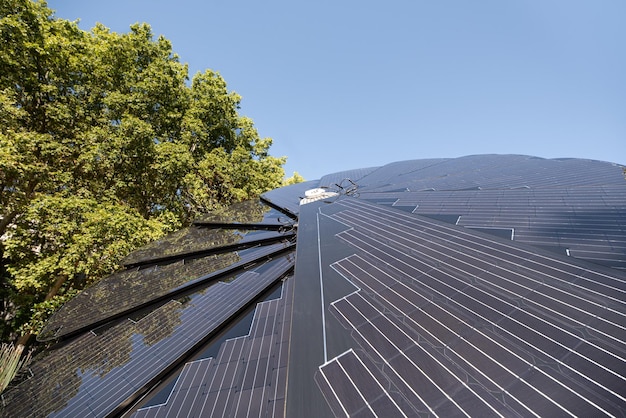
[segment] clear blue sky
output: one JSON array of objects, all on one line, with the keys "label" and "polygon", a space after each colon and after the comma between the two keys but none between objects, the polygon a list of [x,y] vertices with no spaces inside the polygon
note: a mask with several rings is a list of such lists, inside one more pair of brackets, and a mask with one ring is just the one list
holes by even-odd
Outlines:
[{"label": "clear blue sky", "polygon": [[581,157],[626,164],[626,0],[476,0],[300,1],[128,0],[120,1],[52,0],[47,3],[61,19],[81,19],[80,27],[89,31],[97,21],[117,32],[126,32],[134,22],[148,22],[156,36],[163,35],[171,41],[182,62],[189,63],[190,75],[208,68],[219,71],[231,89],[243,96],[241,114],[252,117],[261,136],[274,138],[271,154],[289,157],[285,170],[289,176],[296,170],[309,181],[335,171],[379,165],[398,160],[489,153],[515,153],[549,157]]}]

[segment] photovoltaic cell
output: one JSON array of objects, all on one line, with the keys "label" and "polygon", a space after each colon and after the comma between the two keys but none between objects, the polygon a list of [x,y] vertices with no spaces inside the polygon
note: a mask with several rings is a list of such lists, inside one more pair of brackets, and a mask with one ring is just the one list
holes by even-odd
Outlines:
[{"label": "photovoltaic cell", "polygon": [[156,265],[148,268],[123,271],[103,279],[93,286],[85,290],[64,305],[49,321],[38,337],[42,341],[58,338],[126,314],[150,304],[179,293],[183,290],[204,281],[214,280],[224,273],[244,266],[254,261],[268,257],[287,248],[288,243],[280,243],[253,248],[244,255],[240,255],[236,252],[223,253],[188,261],[183,261],[163,266]]},{"label": "photovoltaic cell", "polygon": [[[258,304],[250,331],[247,336],[226,341],[215,359],[205,359],[187,364],[175,385],[170,396],[165,404],[140,409],[133,416],[137,418],[167,416],[256,416],[278,417],[284,416],[284,400],[286,389],[286,370],[287,364],[293,289],[293,280],[289,279],[284,282],[282,298]],[[240,353],[235,361],[232,353]],[[228,394],[227,399],[222,402],[222,397]]]},{"label": "photovoltaic cell", "polygon": [[570,160],[557,160],[515,155],[477,155],[452,159],[436,160],[418,160],[395,163],[384,166],[362,179],[360,183],[362,193],[373,192],[381,192],[402,189],[410,191],[441,190],[451,190],[458,191],[476,189],[517,189],[541,187],[546,188],[587,185],[602,186],[620,183],[621,168],[614,164],[598,161],[574,159]]},{"label": "photovoltaic cell", "polygon": [[257,242],[268,241],[278,241],[286,237],[282,231],[268,231],[228,229],[212,229],[195,225],[171,234],[143,248],[132,253],[122,261],[123,265],[128,268],[154,264],[162,264],[186,258],[198,257],[220,252],[233,250],[252,245]]},{"label": "photovoltaic cell", "polygon": [[294,266],[287,257],[277,259],[264,267],[264,273],[245,272],[229,283],[221,282],[185,298],[167,303],[136,322],[126,320],[98,335],[88,333],[52,351],[31,366],[33,377],[3,395],[6,417],[43,416],[58,414],[68,416],[97,417],[109,415],[140,394],[190,352],[202,345],[207,339],[252,301],[264,290],[272,286]]},{"label": "photovoltaic cell", "polygon": [[359,182],[365,177],[375,171],[379,169],[379,167],[369,167],[371,168],[366,168],[350,170],[332,174],[324,176],[319,180],[319,186],[322,187],[336,188],[337,184],[341,185],[341,183],[348,179],[355,182]]},{"label": "photovoltaic cell", "polygon": [[448,216],[457,220],[453,223],[470,228],[494,228],[498,230],[513,229],[512,237],[517,241],[544,247],[561,248],[561,253],[620,269],[626,268],[626,183],[614,186],[592,187],[568,187],[561,189],[547,189],[457,191],[407,192],[397,199],[395,206],[414,206],[413,212],[437,219]]},{"label": "photovoltaic cell", "polygon": [[[618,272],[602,271],[604,287],[594,293],[595,301],[588,305],[583,304],[589,290],[599,289],[589,270],[571,259],[548,256],[468,230],[346,198],[337,204],[347,209],[330,215],[352,228],[338,235],[362,254],[336,263],[335,269],[362,289],[333,303],[333,311],[358,337],[359,345],[374,361],[395,390],[410,394],[410,389],[421,388],[411,398],[417,411],[425,407],[435,413],[499,414],[503,411],[523,415],[530,413],[573,414],[618,413],[625,408],[626,350],[626,331],[622,324],[626,315],[623,293],[626,289],[626,277]],[[340,392],[327,380],[338,403],[345,405],[347,392]],[[582,329],[592,331],[597,338],[590,342],[580,333]],[[331,370],[339,359],[334,359],[322,369]],[[578,383],[572,383],[571,375],[578,375]],[[467,385],[467,381],[476,381],[477,387]],[[510,270],[511,263],[516,263],[516,270]],[[498,263],[507,254],[504,265]],[[394,285],[394,291],[382,292]]]},{"label": "photovoltaic cell", "polygon": [[[3,395],[2,415],[11,416],[252,416],[529,416],[625,416],[626,407],[626,275],[626,183],[620,165],[582,159],[547,159],[518,155],[478,155],[458,158],[413,160],[331,174],[316,180],[269,191],[259,200],[244,202],[200,218],[195,225],[133,254],[127,268],[87,290],[56,313],[40,337],[65,339],[35,359],[29,380],[24,373]],[[257,304],[249,335],[225,340],[225,329],[278,284],[283,283],[283,298]],[[172,379],[181,371],[165,404],[134,410],[131,402],[161,381]],[[300,206],[306,190],[340,183],[346,177],[355,192]],[[209,342],[215,357],[183,364]],[[506,237],[486,233],[506,230]]]},{"label": "photovoltaic cell", "polygon": [[422,176],[422,172],[428,172],[429,169],[445,162],[448,159],[422,159],[418,160],[402,161],[388,164],[378,168],[359,180],[359,185],[367,190],[391,188],[394,185],[405,183],[400,179],[404,176],[413,178]]}]

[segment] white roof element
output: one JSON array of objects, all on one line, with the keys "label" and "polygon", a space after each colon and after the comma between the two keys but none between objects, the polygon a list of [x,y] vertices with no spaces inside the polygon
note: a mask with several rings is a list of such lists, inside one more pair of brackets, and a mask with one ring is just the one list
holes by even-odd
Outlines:
[{"label": "white roof element", "polygon": [[333,198],[339,196],[337,192],[330,191],[324,188],[316,188],[305,191],[305,197],[300,200],[300,205],[302,205],[313,202],[325,199]]}]

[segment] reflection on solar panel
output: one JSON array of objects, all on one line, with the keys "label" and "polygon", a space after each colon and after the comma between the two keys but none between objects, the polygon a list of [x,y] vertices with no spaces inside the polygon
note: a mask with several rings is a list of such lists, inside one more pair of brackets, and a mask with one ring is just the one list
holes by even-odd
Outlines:
[{"label": "reflection on solar panel", "polygon": [[134,417],[177,416],[184,413],[193,416],[283,416],[291,314],[293,287],[293,280],[286,280],[284,285],[282,298],[258,304],[250,332],[247,336],[226,341],[215,359],[209,358],[187,364],[178,379],[166,403],[138,410]]},{"label": "reflection on solar panel", "polygon": [[[241,311],[262,292],[282,278],[293,265],[286,257],[266,264],[263,272],[247,271],[229,283],[220,282],[206,289],[179,300],[172,301],[150,313],[136,322],[126,320],[98,335],[93,333],[88,333],[58,350],[51,352],[41,368],[34,367],[32,379],[8,394],[8,403],[13,405],[8,415],[17,417],[47,415],[53,412],[61,413],[66,416],[104,416],[115,412],[138,396],[188,353],[201,345],[231,318]],[[55,382],[72,382],[58,388]]]},{"label": "reflection on solar panel", "polygon": [[[127,315],[150,304],[169,299],[200,284],[216,280],[233,271],[246,265],[279,254],[290,247],[288,242],[257,247],[242,256],[235,252],[216,255],[186,262],[185,260],[164,266],[155,266],[144,269],[135,269],[114,274],[82,292],[66,304],[51,318],[39,337],[41,341],[67,336],[89,327],[94,327],[123,315]],[[124,297],[120,298],[121,293]]]},{"label": "reflection on solar panel", "polygon": [[203,222],[209,223],[232,224],[251,224],[274,225],[282,225],[290,222],[290,219],[285,217],[283,213],[271,208],[257,200],[247,201],[236,203],[226,208],[206,214],[195,220],[194,223]]},{"label": "reflection on solar panel", "polygon": [[306,190],[312,189],[318,186],[319,181],[308,181],[302,183],[294,184],[265,193],[262,197],[263,202],[281,210],[290,217],[297,218],[299,211],[299,203],[301,198],[304,197]]},{"label": "reflection on solar panel", "polygon": [[[132,254],[125,263],[128,267],[83,292],[54,315],[39,339],[64,339],[34,359],[30,372],[2,395],[4,416],[273,416],[586,416],[626,416],[626,182],[619,165],[582,159],[545,159],[523,156],[480,155],[451,159],[416,160],[330,174],[321,179],[273,190],[259,200],[235,205],[228,211],[206,215],[192,226]],[[308,190],[319,188],[335,192],[331,198],[310,199],[311,203],[299,205]],[[255,309],[250,329],[230,337],[250,309]],[[280,283],[282,297],[261,302]],[[210,344],[212,357],[192,361]],[[171,388],[169,395],[152,399],[162,386]]]},{"label": "reflection on solar panel", "polygon": [[139,267],[149,265],[170,263],[178,260],[196,258],[212,254],[226,252],[248,247],[264,242],[279,241],[285,238],[282,230],[277,232],[249,231],[234,229],[222,229],[212,230],[195,225],[191,227],[169,235],[153,244],[133,253],[126,258],[123,263],[126,268]]}]

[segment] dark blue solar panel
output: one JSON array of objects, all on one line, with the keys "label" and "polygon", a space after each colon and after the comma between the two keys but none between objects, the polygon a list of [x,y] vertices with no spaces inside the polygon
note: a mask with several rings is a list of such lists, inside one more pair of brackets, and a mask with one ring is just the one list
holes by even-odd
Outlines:
[{"label": "dark blue solar panel", "polygon": [[347,178],[355,182],[359,182],[365,177],[375,171],[379,169],[379,167],[371,167],[369,168],[365,168],[345,171],[324,176],[319,180],[320,187],[324,187],[335,188],[337,184],[341,185]]},{"label": "dark blue solar panel", "polygon": [[294,218],[298,215],[299,211],[300,199],[304,197],[307,190],[319,187],[319,179],[291,185],[264,193],[261,197],[262,201],[276,208],[280,208],[287,214]]},{"label": "dark blue solar panel", "polygon": [[[479,155],[458,158],[403,161],[378,167],[344,171],[265,193],[261,200],[237,204],[230,211],[208,215],[194,227],[134,254],[148,266],[112,276],[66,305],[50,322],[51,338],[62,335],[68,340],[43,353],[31,366],[34,376],[4,393],[4,416],[56,415],[217,416],[624,416],[626,405],[626,208],[626,181],[619,165],[580,159],[546,159],[517,155]],[[253,307],[297,259],[293,276],[284,282],[289,296],[259,304],[248,335],[228,340],[216,330]],[[161,380],[173,379],[182,370],[165,404],[148,407],[125,405]],[[339,195],[301,201],[307,190],[328,186]],[[210,340],[213,357],[183,364],[189,356]],[[266,231],[285,242],[255,247]],[[236,236],[244,226],[255,230],[238,242]],[[224,228],[222,242],[212,229]],[[215,282],[232,278],[230,284]]]},{"label": "dark blue solar panel", "polygon": [[[608,269],[594,274],[581,262],[493,239],[466,229],[347,199],[337,203],[347,209],[331,215],[352,228],[338,235],[363,255],[350,257],[336,263],[336,270],[362,290],[333,302],[333,311],[356,337],[356,342],[379,366],[386,378],[379,385],[405,394],[416,410],[481,416],[507,410],[518,414],[617,413],[625,407],[623,381],[626,377],[626,332],[622,325],[626,316],[623,295],[626,291],[626,275]],[[349,408],[348,392],[341,392],[329,381],[339,404]],[[579,332],[583,327],[594,333],[594,340],[587,340]],[[342,361],[338,357],[322,369],[332,370],[331,363]],[[572,382],[571,375],[577,375],[577,383]]]},{"label": "dark blue solar panel", "polygon": [[560,248],[562,253],[615,268],[626,269],[626,182],[620,185],[597,187],[565,187],[558,189],[539,189],[462,191],[406,192],[395,201],[394,205],[413,208],[411,212],[442,220],[456,218],[455,224],[471,228],[512,229],[515,241],[546,247]]},{"label": "dark blue solar panel", "polygon": [[360,181],[362,192],[381,192],[402,189],[413,191],[428,190],[458,190],[513,189],[543,187],[581,186],[585,185],[604,186],[610,184],[619,184],[621,176],[621,168],[614,164],[604,162],[587,160],[556,160],[514,155],[479,155],[443,160],[417,160],[390,164],[382,167]]},{"label": "dark blue solar panel", "polygon": [[281,243],[252,248],[246,253],[230,252],[188,261],[183,260],[177,263],[140,269],[127,270],[108,277],[82,292],[63,306],[49,321],[38,338],[43,341],[69,335],[89,327],[93,327],[109,320],[128,314],[149,304],[169,299],[183,291],[199,284],[218,279],[223,275],[254,262],[279,253],[287,248],[291,244]]},{"label": "dark blue solar panel", "polygon": [[[286,385],[286,370],[288,362],[288,344],[290,331],[293,288],[293,280],[288,279],[284,283],[282,298],[257,304],[253,322],[248,335],[226,341],[215,358],[205,359],[186,364],[170,395],[164,404],[139,409],[133,416],[137,418],[142,417],[173,416],[184,414],[195,416],[213,416],[221,414],[225,416],[283,416]],[[232,387],[237,388],[231,395],[230,391]]]},{"label": "dark blue solar panel", "polygon": [[[55,412],[64,416],[99,417],[114,413],[156,381],[170,368],[203,343],[241,311],[263,291],[283,277],[294,264],[286,258],[280,258],[258,269],[263,273],[250,271],[242,274],[229,283],[220,282],[206,289],[178,300],[171,301],[137,321],[126,320],[100,334],[88,333],[75,340],[52,351],[31,366],[33,377],[2,396],[7,406],[4,412],[9,416],[46,416]],[[68,382],[61,385],[57,382]]]}]

